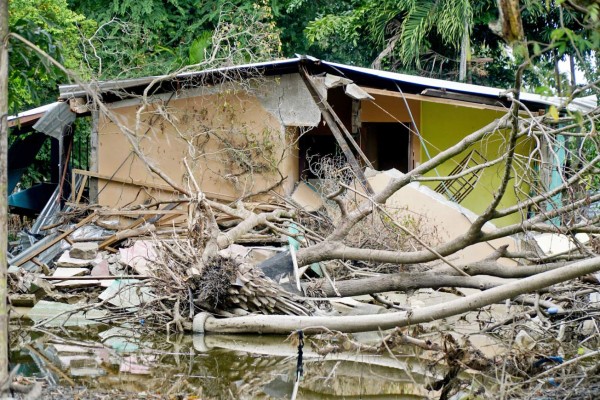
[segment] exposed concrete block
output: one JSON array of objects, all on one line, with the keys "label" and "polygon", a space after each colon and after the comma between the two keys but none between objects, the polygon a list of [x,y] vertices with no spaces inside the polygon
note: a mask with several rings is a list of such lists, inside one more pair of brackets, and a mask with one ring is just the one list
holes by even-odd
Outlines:
[{"label": "exposed concrete block", "polygon": [[98,244],[95,242],[81,242],[73,244],[70,250],[70,257],[79,259],[88,260],[93,260],[97,257],[98,249]]},{"label": "exposed concrete block", "polygon": [[317,126],[321,118],[321,114],[319,109],[299,74],[288,74],[269,81],[265,82],[264,87],[258,90],[256,94],[264,108],[275,116],[286,126]]},{"label": "exposed concrete block", "polygon": [[89,310],[84,313],[75,311],[81,307],[78,305],[68,304],[45,301],[39,301],[26,315],[35,322],[39,322],[47,319],[54,318],[45,324],[46,327],[51,327],[64,326],[64,327],[89,325],[102,323],[93,319],[106,317],[106,311],[102,310]]}]

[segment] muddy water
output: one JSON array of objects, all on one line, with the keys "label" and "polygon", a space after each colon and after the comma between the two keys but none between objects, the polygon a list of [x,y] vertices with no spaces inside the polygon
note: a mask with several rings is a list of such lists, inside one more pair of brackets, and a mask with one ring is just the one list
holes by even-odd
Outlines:
[{"label": "muddy water", "polygon": [[[297,347],[281,336],[234,336],[212,335],[147,336],[133,330],[113,329],[102,331],[30,331],[25,326],[12,331],[12,364],[19,364],[19,374],[47,380],[51,384],[64,386],[73,385],[87,387],[90,391],[111,389],[132,393],[136,396],[161,394],[167,397],[181,395],[194,395],[202,398],[235,399],[291,399],[297,371]],[[442,377],[443,370],[436,370],[435,363],[409,354],[395,357],[349,353],[330,354],[325,357],[319,356],[311,347],[309,339],[303,350],[303,375],[298,385],[297,399],[416,399],[436,397],[436,393],[426,390],[428,384]]]}]

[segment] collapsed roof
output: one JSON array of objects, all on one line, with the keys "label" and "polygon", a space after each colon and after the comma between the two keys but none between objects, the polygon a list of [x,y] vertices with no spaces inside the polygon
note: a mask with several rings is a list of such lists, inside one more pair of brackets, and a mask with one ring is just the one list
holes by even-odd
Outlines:
[{"label": "collapsed roof", "polygon": [[[250,77],[258,73],[266,76],[281,75],[299,72],[301,66],[305,66],[312,75],[329,74],[345,77],[362,86],[411,94],[506,107],[510,104],[510,93],[505,89],[489,87],[384,71],[335,63],[317,59],[309,56],[299,56],[294,58],[182,73],[170,75],[145,77],[132,79],[105,81],[90,85],[90,88],[98,89],[104,101],[108,103],[140,95],[152,84],[150,95],[176,91],[184,88],[217,83],[235,78]],[[565,98],[551,97],[528,93],[521,93],[520,98],[530,109],[535,110],[551,105],[562,107],[565,103]],[[598,107],[595,95],[572,100],[569,104],[568,109],[588,112]],[[61,100],[87,97],[85,88],[78,84],[59,86]]]}]

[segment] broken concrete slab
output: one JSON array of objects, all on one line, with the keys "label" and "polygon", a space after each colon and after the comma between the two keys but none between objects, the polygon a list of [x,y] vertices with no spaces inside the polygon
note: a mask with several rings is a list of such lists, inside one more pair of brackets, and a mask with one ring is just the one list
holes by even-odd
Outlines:
[{"label": "broken concrete slab", "polygon": [[81,276],[85,275],[90,271],[86,268],[70,268],[58,267],[54,272],[52,276],[55,277],[61,277],[65,278],[77,276]]},{"label": "broken concrete slab", "polygon": [[91,273],[92,276],[106,276],[111,275],[109,269],[109,265],[108,261],[104,260],[102,260],[92,268]]},{"label": "broken concrete slab", "polygon": [[[544,254],[549,255],[555,255],[564,253],[578,249],[577,245],[571,237],[562,234],[550,233],[541,233],[543,234],[538,234],[533,237],[537,245]],[[588,235],[583,233],[579,233],[575,235],[575,239],[583,244],[588,243],[590,239]]]},{"label": "broken concrete slab", "polygon": [[130,329],[121,327],[115,327],[98,334],[102,340],[103,344],[110,347],[118,352],[124,353],[135,351],[139,349],[138,341],[141,335]]},{"label": "broken concrete slab", "polygon": [[75,345],[57,343],[53,343],[48,346],[47,350],[56,353],[56,354],[60,353],[73,354],[71,355],[78,354],[94,354],[95,351],[103,348],[99,346],[97,347],[86,347]]},{"label": "broken concrete slab", "polygon": [[353,83],[353,81],[349,79],[339,76],[331,74],[326,74],[323,83],[325,87],[329,89],[337,87],[342,86],[348,85]]},{"label": "broken concrete slab", "polygon": [[100,368],[93,368],[85,367],[83,368],[71,368],[70,371],[70,375],[73,377],[96,377],[106,375],[106,371],[104,369]]},{"label": "broken concrete slab", "polygon": [[70,327],[101,324],[101,322],[94,320],[97,318],[102,318],[106,316],[106,312],[102,310],[89,310],[84,313],[76,310],[81,309],[81,305],[75,305],[41,300],[26,314],[30,319],[37,323],[41,322],[45,320],[50,320],[44,324],[47,327],[56,327],[61,326]]},{"label": "broken concrete slab", "polygon": [[116,279],[112,280],[106,279],[100,281],[100,286],[106,288],[107,288],[114,284],[114,283]]},{"label": "broken concrete slab", "polygon": [[[131,355],[124,358],[121,362],[119,370],[119,373],[127,373],[141,375],[145,375],[150,374],[151,370],[149,366],[143,364],[141,362],[148,363],[148,357],[140,358],[140,359],[135,355]],[[151,358],[154,359],[154,357]]]},{"label": "broken concrete slab", "polygon": [[28,283],[28,293],[34,293],[39,298],[41,298],[48,294],[52,292],[54,285],[45,280],[41,277],[37,277],[33,277],[35,278]]},{"label": "broken concrete slab", "polygon": [[[69,279],[67,280],[59,281],[54,284],[55,287],[66,288],[71,288],[92,287],[100,285],[100,280],[80,279]],[[90,271],[86,268],[68,268],[58,267],[52,276],[57,277],[67,278],[81,276],[85,275]]]},{"label": "broken concrete slab", "polygon": [[233,244],[228,247],[219,251],[220,255],[226,258],[235,259],[241,262],[245,262],[253,264],[258,264],[274,256],[281,251],[281,248],[265,246],[257,247],[249,247],[237,244]]},{"label": "broken concrete slab", "polygon": [[149,288],[139,285],[141,281],[136,279],[116,279],[108,288],[99,295],[99,299],[108,301],[111,304],[117,307],[126,308],[136,307],[149,300],[154,296]]},{"label": "broken concrete slab", "polygon": [[37,298],[35,294],[9,294],[9,304],[14,307],[32,307],[37,303]]},{"label": "broken concrete slab", "polygon": [[137,240],[131,248],[119,249],[120,255],[120,262],[134,269],[139,275],[145,275],[150,271],[149,263],[156,259],[157,253],[153,242],[144,240]]},{"label": "broken concrete slab", "polygon": [[357,85],[353,83],[346,85],[345,89],[345,93],[350,97],[356,100],[374,100],[374,97],[372,96],[363,89]]},{"label": "broken concrete slab", "polygon": [[98,244],[95,242],[79,242],[73,244],[69,252],[70,253],[70,257],[83,260],[93,260],[97,257],[98,253]]},{"label": "broken concrete slab", "polygon": [[[406,218],[422,218],[418,223],[423,224],[422,228],[434,233],[437,240],[441,242],[447,242],[463,235],[471,226],[477,215],[473,212],[459,204],[455,203],[428,187],[417,182],[412,182],[393,194],[386,202],[386,206],[395,211],[391,213],[392,217],[400,223]],[[512,237],[506,237],[469,246],[453,255],[458,262],[473,262],[486,258],[498,248],[504,245],[508,245],[508,251],[521,251],[520,243]],[[382,191],[392,179],[403,176],[400,171],[394,169],[382,172],[367,170],[368,180],[376,193]],[[483,226],[483,231],[487,232],[496,228],[492,223],[488,222]],[[499,263],[509,265],[516,265],[516,262],[500,258]],[[356,201],[365,201],[363,196],[356,194]],[[362,192],[360,186],[356,185],[358,192]]]},{"label": "broken concrete slab", "polygon": [[88,355],[65,355],[59,354],[58,357],[59,362],[62,369],[77,368],[94,368],[100,366],[102,361],[99,357],[95,357]]},{"label": "broken concrete slab", "polygon": [[75,279],[71,279],[69,280],[65,280],[55,284],[55,287],[66,288],[77,288],[92,287],[99,286],[101,282],[100,280],[85,280],[81,279],[79,280]]},{"label": "broken concrete slab", "polygon": [[324,203],[322,198],[317,192],[317,191],[304,182],[299,182],[291,196],[292,200],[303,209],[308,212],[313,212],[318,210],[323,207]]},{"label": "broken concrete slab", "polygon": [[99,254],[94,259],[90,260],[85,260],[72,257],[69,250],[66,250],[55,263],[59,267],[72,268],[70,267],[76,268],[80,268],[90,266],[94,262],[99,263],[103,260]]},{"label": "broken concrete slab", "polygon": [[87,299],[86,295],[82,293],[64,293],[57,291],[55,291],[48,295],[48,298],[54,301],[62,303],[70,304],[74,304],[78,303]]}]

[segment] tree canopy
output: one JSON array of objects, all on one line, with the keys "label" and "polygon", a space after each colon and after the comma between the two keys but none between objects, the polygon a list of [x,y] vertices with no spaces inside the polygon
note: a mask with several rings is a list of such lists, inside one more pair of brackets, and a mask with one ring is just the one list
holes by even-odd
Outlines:
[{"label": "tree canopy", "polygon": [[[109,79],[163,74],[206,61],[215,45],[215,32],[229,31],[227,43],[221,43],[230,55],[237,54],[237,60],[230,57],[227,62],[232,64],[305,54],[344,63],[454,80],[459,80],[461,58],[465,64],[464,79],[475,84],[509,87],[521,56],[521,50],[511,49],[502,36],[502,27],[498,26],[499,10],[496,0],[475,1],[471,0],[337,0],[333,1],[277,0],[248,1],[244,0],[194,2],[187,0],[170,1],[10,0],[10,29],[35,43],[86,78]],[[597,74],[595,65],[600,38],[597,27],[599,10],[598,2],[524,0],[520,12],[527,41],[525,52],[539,56],[535,66],[526,71],[525,82],[533,90],[556,93],[567,92],[569,77],[557,73],[557,62],[573,56],[576,65],[590,80]],[[21,109],[40,104],[53,98],[57,82],[68,80],[17,42],[11,46],[10,99],[11,109]]]},{"label": "tree canopy", "polygon": [[[80,38],[94,28],[96,23],[83,15],[69,8],[66,0],[10,0],[9,5],[9,28],[11,32],[18,34],[39,46],[51,55],[60,61],[68,68],[79,70],[83,57]],[[56,96],[56,85],[60,82],[64,82],[66,77],[49,64],[47,60],[41,59],[30,49],[18,41],[11,41],[9,52],[10,65],[9,70],[9,108],[12,112],[24,109],[28,107],[34,107],[53,100]]]}]

